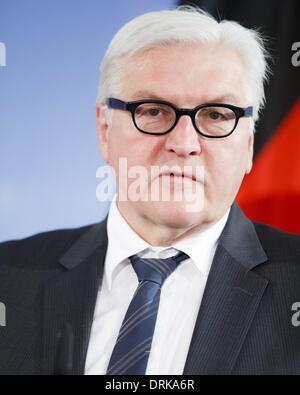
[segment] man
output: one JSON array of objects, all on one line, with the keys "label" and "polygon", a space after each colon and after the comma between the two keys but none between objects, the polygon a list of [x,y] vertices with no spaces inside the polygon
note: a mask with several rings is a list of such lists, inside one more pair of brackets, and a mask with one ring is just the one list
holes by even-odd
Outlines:
[{"label": "man", "polygon": [[[24,240],[8,242],[0,246],[1,301],[6,307],[6,326],[1,328],[0,373],[6,374],[163,374],[300,374],[300,329],[298,319],[298,307],[300,300],[300,238],[248,220],[234,201],[244,176],[251,171],[255,122],[264,100],[263,85],[267,72],[263,42],[259,35],[233,22],[218,22],[199,10],[180,9],[146,14],[133,20],[119,31],[109,47],[102,64],[100,86],[97,104],[97,125],[102,156],[116,173],[117,193],[106,219],[102,223],[81,228],[44,233]],[[125,163],[129,174],[123,173]]]}]

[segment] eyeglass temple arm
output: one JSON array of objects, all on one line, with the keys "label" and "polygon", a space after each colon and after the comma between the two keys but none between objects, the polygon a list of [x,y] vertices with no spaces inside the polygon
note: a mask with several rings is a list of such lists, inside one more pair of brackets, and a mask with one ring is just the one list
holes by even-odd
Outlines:
[{"label": "eyeglass temple arm", "polygon": [[107,99],[106,103],[109,108],[124,110],[128,109],[127,108],[127,103],[121,100],[112,98],[108,98],[110,99]]},{"label": "eyeglass temple arm", "polygon": [[252,116],[253,114],[253,106],[251,106],[244,109],[244,116],[247,117]]}]

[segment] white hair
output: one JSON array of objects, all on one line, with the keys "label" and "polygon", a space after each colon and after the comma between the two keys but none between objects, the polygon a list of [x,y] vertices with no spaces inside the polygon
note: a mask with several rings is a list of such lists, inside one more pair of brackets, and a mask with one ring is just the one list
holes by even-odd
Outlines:
[{"label": "white hair", "polygon": [[135,18],[121,28],[116,34],[110,44],[103,59],[100,69],[101,75],[97,99],[97,103],[103,103],[109,96],[117,96],[121,88],[121,74],[125,62],[133,55],[156,47],[177,44],[186,45],[199,43],[209,45],[219,45],[236,51],[240,56],[245,68],[245,79],[248,98],[254,106],[254,120],[258,120],[258,115],[265,102],[264,83],[268,76],[269,71],[267,62],[268,54],[265,48],[264,40],[260,33],[254,30],[245,28],[237,22],[224,20],[219,22],[210,15],[199,8],[184,6],[176,9],[156,12],[150,12]]}]

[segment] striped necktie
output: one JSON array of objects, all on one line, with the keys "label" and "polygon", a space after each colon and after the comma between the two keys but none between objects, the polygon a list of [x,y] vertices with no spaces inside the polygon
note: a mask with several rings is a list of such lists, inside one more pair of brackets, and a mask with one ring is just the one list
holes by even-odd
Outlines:
[{"label": "striped necktie", "polygon": [[156,321],[160,298],[161,287],[167,278],[177,267],[182,261],[189,258],[185,253],[181,252],[172,257],[164,259],[143,259],[134,254],[129,258],[140,282],[130,304],[124,319],[114,348],[109,363],[107,371],[107,375],[145,375],[152,342]]}]

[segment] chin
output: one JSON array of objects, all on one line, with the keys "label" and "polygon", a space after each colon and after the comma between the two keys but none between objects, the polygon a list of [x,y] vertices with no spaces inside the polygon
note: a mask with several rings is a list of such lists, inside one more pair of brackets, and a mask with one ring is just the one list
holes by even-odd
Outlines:
[{"label": "chin", "polygon": [[148,207],[148,215],[151,220],[156,223],[172,228],[183,228],[190,227],[200,222],[203,215],[203,208],[192,204],[192,203],[184,201],[180,202],[173,202],[175,201],[167,202],[160,201],[158,202],[151,202],[151,207]]}]

